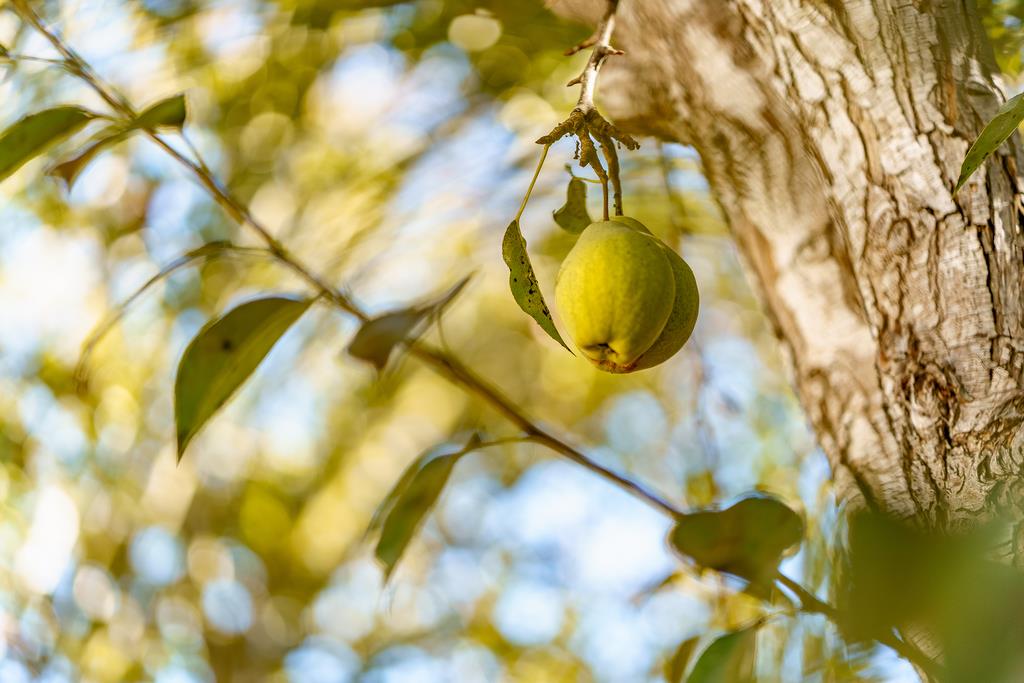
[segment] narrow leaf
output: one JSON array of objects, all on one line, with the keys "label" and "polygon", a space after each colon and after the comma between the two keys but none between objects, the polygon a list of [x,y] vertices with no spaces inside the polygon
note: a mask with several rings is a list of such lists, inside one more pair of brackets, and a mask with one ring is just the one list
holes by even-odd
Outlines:
[{"label": "narrow leaf", "polygon": [[160,101],[141,112],[132,124],[132,127],[148,129],[166,127],[180,129],[184,126],[187,116],[186,100],[184,94],[179,94]]},{"label": "narrow leaf", "polygon": [[190,441],[203,426],[248,378],[281,337],[312,303],[309,299],[275,296],[253,300],[242,304],[204,326],[186,348],[178,367],[175,385],[175,414],[179,460]]},{"label": "narrow leaf", "polygon": [[47,170],[47,174],[55,177],[61,180],[69,192],[80,174],[93,159],[103,150],[128,137],[129,131],[115,126],[106,128],[97,135],[92,142],[73,158],[55,165]]},{"label": "narrow leaf", "polygon": [[464,288],[472,276],[467,276],[441,296],[433,301],[387,313],[372,319],[362,325],[347,348],[349,354],[374,365],[379,371],[384,369],[390,357],[394,347],[413,336],[420,323],[430,316],[439,314]]},{"label": "narrow leaf", "polygon": [[74,133],[96,116],[90,112],[77,106],[60,106],[26,116],[13,124],[0,135],[0,181],[9,176],[24,164],[44,151],[50,146]]},{"label": "narrow leaf", "polygon": [[384,568],[385,580],[390,576],[427,515],[434,506],[445,486],[456,463],[462,456],[475,449],[481,442],[480,437],[474,434],[463,448],[454,452],[445,452],[444,446],[431,449],[416,459],[408,468],[377,509],[370,523],[367,534],[380,533],[375,549],[375,556]]},{"label": "narrow leaf", "polygon": [[970,177],[998,147],[1010,137],[1024,119],[1024,92],[1008,100],[999,110],[994,118],[986,125],[981,133],[969,150],[963,162],[959,178],[954,192],[958,192]]},{"label": "narrow leaf", "polygon": [[395,346],[408,338],[425,316],[426,312],[416,307],[385,314],[370,320],[362,325],[347,348],[348,353],[354,357],[371,363],[380,371],[384,369]]},{"label": "narrow leaf", "polygon": [[748,683],[754,680],[755,647],[756,643],[756,626],[724,635],[713,642],[699,657],[687,679],[687,683]]},{"label": "narrow leaf", "polygon": [[518,222],[514,220],[508,227],[504,236],[502,248],[503,258],[510,271],[509,285],[514,298],[521,309],[533,318],[550,337],[569,350],[559,334],[541,293],[538,281],[529,258],[524,237],[521,232]]},{"label": "narrow leaf", "polygon": [[585,182],[579,178],[573,177],[568,184],[566,204],[553,212],[553,218],[558,225],[570,233],[579,234],[592,222],[587,209],[586,202],[587,191]]},{"label": "narrow leaf", "polygon": [[99,132],[88,145],[77,155],[50,168],[47,173],[60,179],[69,191],[80,174],[100,152],[126,139],[133,133],[139,130],[166,127],[182,129],[187,113],[184,95],[177,95],[161,101],[144,110],[137,118],[127,123],[122,123],[109,126]]},{"label": "narrow leaf", "polygon": [[665,676],[667,683],[682,683],[689,662],[699,642],[699,636],[695,636],[683,641],[676,649],[665,665]]},{"label": "narrow leaf", "polygon": [[764,496],[754,496],[742,500],[727,509],[719,511],[705,511],[684,515],[678,521],[669,538],[671,546],[704,567],[733,574],[756,583],[770,581],[785,551],[800,542],[803,534],[803,524],[800,516],[778,500]]}]

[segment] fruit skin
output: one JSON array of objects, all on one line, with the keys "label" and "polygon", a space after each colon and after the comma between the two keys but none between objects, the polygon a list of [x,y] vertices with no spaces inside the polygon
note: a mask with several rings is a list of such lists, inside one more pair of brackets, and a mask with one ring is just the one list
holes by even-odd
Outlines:
[{"label": "fruit skin", "polygon": [[636,369],[637,360],[656,343],[665,328],[674,307],[676,278],[670,258],[663,244],[651,235],[618,221],[612,220],[593,223],[587,227],[563,262],[556,281],[556,303],[571,337],[584,355],[601,369],[611,372],[630,372]]},{"label": "fruit skin", "polygon": [[648,234],[652,234],[646,226],[638,220],[632,217],[626,216],[614,216],[611,220]]},{"label": "fruit skin", "polygon": [[[634,370],[648,369],[662,363],[677,353],[689,338],[695,326],[699,309],[699,293],[695,277],[688,264],[673,250],[665,244],[661,243],[672,265],[676,288],[673,309],[662,333],[653,345],[635,363]],[[626,216],[616,216],[613,220],[651,235],[649,230],[637,219]]]},{"label": "fruit skin", "polygon": [[675,284],[675,295],[672,311],[660,336],[654,343],[636,362],[634,369],[639,370],[651,368],[669,359],[679,351],[691,335],[697,320],[699,309],[699,293],[695,277],[689,265],[671,248],[663,244],[664,248],[672,266]]}]

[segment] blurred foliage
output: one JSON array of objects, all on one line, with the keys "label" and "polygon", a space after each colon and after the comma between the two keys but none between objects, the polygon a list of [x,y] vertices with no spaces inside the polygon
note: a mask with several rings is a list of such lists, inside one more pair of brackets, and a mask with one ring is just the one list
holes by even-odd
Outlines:
[{"label": "blurred foliage", "polygon": [[[0,400],[0,677],[2,681],[582,681],[734,680],[825,681],[884,680],[910,671],[887,650],[845,642],[834,624],[796,610],[790,598],[742,579],[762,579],[778,566],[821,595],[833,581],[838,521],[826,466],[786,381],[772,336],[748,287],[692,149],[648,144],[622,158],[627,210],[687,257],[700,283],[703,308],[692,342],[657,371],[611,377],[570,356],[516,308],[500,253],[503,233],[529,182],[540,149],[532,142],[567,113],[576,100],[567,83],[587,57],[561,54],[590,31],[556,18],[537,0],[519,2],[168,0],[38,3],[38,10],[95,68],[144,113],[129,131],[93,121],[0,184]],[[182,103],[189,105],[184,134],[166,137],[186,157],[198,151],[214,172],[293,253],[372,312],[365,327],[319,304],[268,331],[264,321],[212,338],[262,294],[308,292],[307,283],[272,259],[161,151],[136,133],[152,125],[179,126]],[[403,354],[397,340],[410,331],[451,350],[528,412],[612,469],[646,483],[687,508],[716,508],[672,522],[601,480],[523,439],[497,414]],[[5,130],[30,113],[67,104],[105,112],[104,105],[68,72],[23,56],[53,59],[56,54],[12,13],[0,8],[0,124]],[[572,183],[562,221],[572,143],[555,144],[518,228],[526,241],[539,288],[550,297],[555,269],[576,238],[557,224],[596,208]],[[196,437],[177,463],[174,379],[179,362],[191,367],[196,399],[211,403],[185,432]],[[232,365],[195,366],[186,350],[196,337]],[[85,356],[85,382],[76,382],[75,366],[97,325],[108,332]],[[696,571],[673,553],[668,542],[694,562],[740,576]],[[149,281],[122,317],[111,313]]]},{"label": "blurred foliage", "polygon": [[954,535],[934,533],[875,513],[861,512],[849,519],[848,552],[837,586],[844,630],[851,640],[884,630],[900,629],[915,636],[925,649],[942,651],[946,682],[1019,681],[1024,670],[1024,630],[1016,616],[1024,600],[1024,574],[1005,563],[1005,553],[994,552],[1007,546],[997,541],[1006,537],[1006,530],[994,525]]},{"label": "blurred foliage", "polygon": [[1015,79],[1021,74],[1022,60],[1022,52],[1024,52],[1024,3],[1020,0],[978,0],[978,7],[991,42],[997,63],[1004,73]]}]

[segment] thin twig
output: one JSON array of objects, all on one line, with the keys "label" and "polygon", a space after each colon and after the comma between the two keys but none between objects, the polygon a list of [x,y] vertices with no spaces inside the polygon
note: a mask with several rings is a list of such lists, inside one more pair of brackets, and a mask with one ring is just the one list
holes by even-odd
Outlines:
[{"label": "thin twig", "polygon": [[[600,144],[608,165],[608,176],[611,182],[613,193],[614,211],[616,216],[623,216],[623,204],[619,162],[614,140],[607,133],[594,131],[594,135]],[[605,212],[605,220],[607,220],[607,186],[605,186],[605,201],[606,205]]]},{"label": "thin twig", "polygon": [[594,99],[597,82],[597,77],[604,60],[611,55],[623,55],[623,52],[612,47],[610,42],[615,26],[615,16],[618,8],[619,0],[608,0],[606,11],[593,37],[570,51],[574,53],[592,45],[593,49],[582,74],[569,83],[574,84],[578,83],[582,87],[576,108],[585,113],[595,108]]},{"label": "thin twig", "polygon": [[[606,10],[593,36],[566,52],[571,55],[588,47],[593,47],[589,58],[581,74],[569,82],[567,86],[580,85],[580,94],[577,104],[565,121],[561,122],[547,135],[537,140],[538,144],[550,145],[566,135],[574,135],[579,141],[578,159],[581,167],[591,166],[602,184],[603,198],[603,219],[609,220],[609,182],[614,196],[615,215],[623,215],[622,193],[618,157],[615,146],[619,142],[631,150],[639,148],[639,144],[630,136],[620,131],[600,115],[595,104],[596,85],[601,67],[608,56],[625,54],[611,46],[611,39],[614,29],[618,0],[608,0]],[[594,145],[595,138],[600,144],[607,164],[607,172]]]},{"label": "thin twig", "polygon": [[514,220],[519,222],[526,207],[549,151],[551,145],[545,145],[543,149],[533,176],[517,212]]}]

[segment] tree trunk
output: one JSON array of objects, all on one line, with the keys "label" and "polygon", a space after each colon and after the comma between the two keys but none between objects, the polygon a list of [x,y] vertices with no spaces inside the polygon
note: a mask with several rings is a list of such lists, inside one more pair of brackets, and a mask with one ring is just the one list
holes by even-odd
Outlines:
[{"label": "tree trunk", "polygon": [[[956,197],[952,193],[966,149],[1005,98],[973,0],[621,0],[614,42],[627,56],[609,59],[601,76],[597,102],[625,129],[695,146],[700,153],[707,178],[728,219],[751,276],[792,365],[796,389],[831,463],[842,497],[941,527],[956,527],[998,511],[1019,517],[1024,363],[1024,237],[1021,232],[1017,142],[1003,148]],[[605,5],[604,0],[557,0],[555,10],[593,21]]]}]

